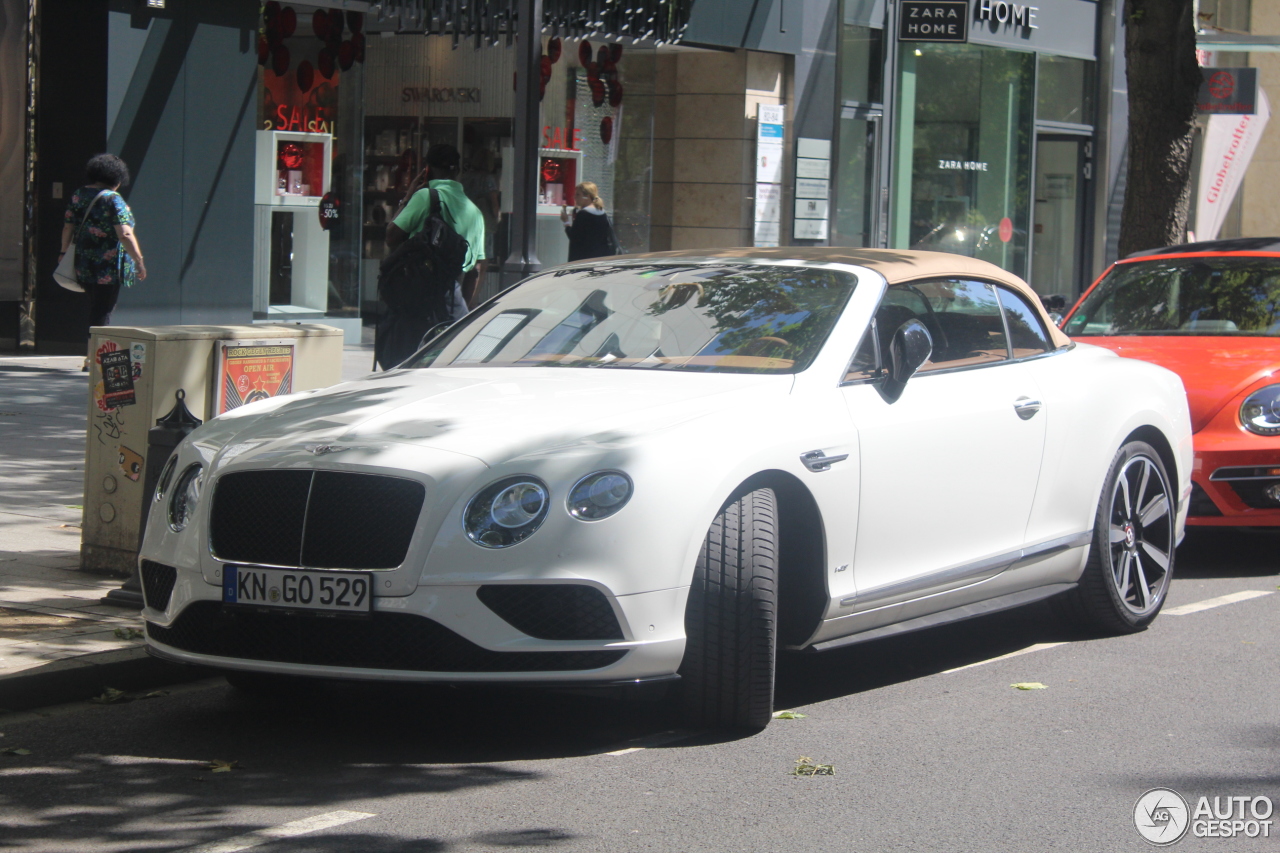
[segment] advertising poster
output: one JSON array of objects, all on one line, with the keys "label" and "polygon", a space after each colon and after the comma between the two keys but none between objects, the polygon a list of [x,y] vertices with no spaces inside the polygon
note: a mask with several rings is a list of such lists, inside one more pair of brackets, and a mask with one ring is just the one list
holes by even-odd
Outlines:
[{"label": "advertising poster", "polygon": [[217,349],[217,384],[218,390],[214,415],[218,415],[252,402],[291,393],[294,346],[291,340],[275,341],[219,341]]},{"label": "advertising poster", "polygon": [[136,404],[133,371],[129,350],[115,350],[103,353],[100,357],[103,378],[104,402],[107,409]]}]

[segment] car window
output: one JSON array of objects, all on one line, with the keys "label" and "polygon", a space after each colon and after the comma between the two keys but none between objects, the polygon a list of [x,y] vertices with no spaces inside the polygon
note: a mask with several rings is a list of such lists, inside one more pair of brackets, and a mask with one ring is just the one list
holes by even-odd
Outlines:
[{"label": "car window", "polygon": [[820,351],[858,282],[853,274],[833,269],[747,262],[695,264],[666,261],[648,264],[610,263],[551,270],[532,277],[494,298],[435,339],[403,365],[409,368],[455,368],[484,366],[593,368],[754,373],[796,373],[808,367]]},{"label": "car window", "polygon": [[851,382],[876,378],[881,374],[876,346],[877,329],[875,319],[865,334],[851,362],[844,378],[844,382]]},{"label": "car window", "polygon": [[1047,332],[1038,314],[1021,296],[1006,288],[997,286],[1000,302],[1004,312],[1013,358],[1022,358],[1044,353],[1052,349]]},{"label": "car window", "polygon": [[1071,336],[1118,335],[1199,336],[1280,336],[1280,266],[1273,257],[1203,257],[1158,259],[1116,264],[1073,313],[1064,329]]},{"label": "car window", "polygon": [[993,285],[981,282],[954,279],[916,282],[909,287],[926,299],[928,306],[928,315],[919,318],[930,332],[934,345],[933,355],[919,372],[978,365],[1008,359],[1008,347],[999,304]]}]

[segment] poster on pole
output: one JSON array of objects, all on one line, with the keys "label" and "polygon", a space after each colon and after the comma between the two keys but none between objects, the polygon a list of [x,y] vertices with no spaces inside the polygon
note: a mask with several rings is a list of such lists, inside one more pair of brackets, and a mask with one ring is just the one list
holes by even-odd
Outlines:
[{"label": "poster on pole", "polygon": [[754,245],[758,247],[775,247],[780,244],[781,194],[785,133],[785,107],[781,105],[758,104],[757,109],[756,189],[754,228]]},{"label": "poster on pole", "polygon": [[219,415],[246,404],[291,393],[295,341],[286,339],[257,341],[216,341],[216,398],[214,415]]},{"label": "poster on pole", "polygon": [[1214,114],[1208,118],[1204,141],[1197,191],[1194,233],[1197,240],[1212,240],[1217,238],[1226,214],[1234,199],[1270,116],[1269,101],[1264,90],[1260,86],[1257,91],[1256,113],[1251,115]]}]

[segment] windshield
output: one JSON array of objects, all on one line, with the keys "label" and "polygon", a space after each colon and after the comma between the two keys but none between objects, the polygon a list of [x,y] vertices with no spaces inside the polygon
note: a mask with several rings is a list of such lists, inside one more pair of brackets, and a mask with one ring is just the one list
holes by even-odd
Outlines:
[{"label": "windshield", "polygon": [[1194,336],[1280,336],[1280,258],[1240,257],[1197,257],[1118,264],[1085,300],[1063,329],[1071,336],[1165,335]]},{"label": "windshield", "polygon": [[402,366],[415,368],[489,366],[596,367],[715,372],[796,373],[813,362],[854,289],[856,278],[849,273],[825,269],[752,263],[666,264],[615,265],[555,270],[526,280],[436,339]]}]

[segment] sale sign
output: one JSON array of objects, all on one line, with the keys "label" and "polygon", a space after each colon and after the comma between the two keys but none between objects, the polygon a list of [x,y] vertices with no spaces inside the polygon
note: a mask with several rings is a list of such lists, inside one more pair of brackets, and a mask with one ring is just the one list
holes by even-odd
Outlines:
[{"label": "sale sign", "polygon": [[291,393],[294,344],[288,341],[258,341],[252,342],[218,341],[218,388],[215,414],[219,415],[246,404]]}]

